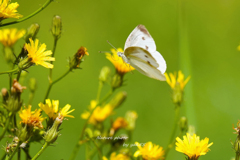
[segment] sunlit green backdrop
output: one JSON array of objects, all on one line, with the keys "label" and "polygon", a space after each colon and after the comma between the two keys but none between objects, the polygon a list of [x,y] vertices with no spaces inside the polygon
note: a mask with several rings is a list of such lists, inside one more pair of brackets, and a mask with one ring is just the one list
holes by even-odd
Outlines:
[{"label": "sunlit green backdrop", "polygon": [[[10,26],[20,29],[25,28],[36,22],[40,24],[40,29],[38,37],[42,43],[46,43],[48,50],[53,48],[53,38],[50,31],[52,18],[56,14],[62,16],[63,26],[63,33],[56,50],[56,62],[54,62],[53,78],[57,77],[67,70],[67,59],[75,53],[82,45],[88,49],[89,55],[81,65],[82,69],[70,74],[53,87],[49,97],[60,100],[60,108],[69,103],[76,109],[72,114],[76,117],[63,122],[62,126],[61,135],[56,142],[56,146],[48,147],[39,159],[68,159],[81,131],[84,122],[79,116],[86,108],[92,99],[96,99],[99,72],[103,66],[110,66],[113,74],[115,69],[100,51],[108,51],[111,47],[105,40],[109,40],[115,47],[124,47],[125,40],[132,30],[139,24],[145,25],[156,42],[157,49],[163,56],[167,63],[167,72],[172,72],[181,69],[180,65],[179,45],[178,0],[123,0],[119,1],[103,0],[56,0],[40,13],[34,17],[22,23]],[[235,140],[236,135],[232,134],[232,124],[236,125],[240,115],[240,62],[240,52],[236,49],[240,41],[240,2],[236,0],[183,0],[185,4],[186,21],[188,32],[188,41],[191,65],[191,81],[186,87],[186,91],[190,90],[192,85],[192,95],[186,94],[185,101],[180,114],[190,117],[195,122],[188,122],[195,125],[197,133],[202,139],[208,137],[214,144],[210,147],[211,151],[201,158],[206,160],[223,159],[227,160],[235,156],[230,142]],[[134,70],[134,74],[128,73],[125,77],[125,86],[120,89],[126,91],[128,95],[127,99],[112,117],[123,116],[127,110],[135,110],[139,115],[132,140],[142,143],[149,141],[166,147],[172,128],[174,113],[174,105],[172,105],[170,88],[167,83],[148,78]],[[27,78],[35,77],[38,81],[38,87],[32,108],[37,108],[39,102],[43,101],[48,83],[48,69],[41,66],[35,66],[30,69]],[[44,4],[45,0],[19,0],[19,13],[25,16],[31,13]],[[172,149],[169,154],[168,160],[184,159],[183,154],[179,153]],[[0,75],[0,88],[8,87],[8,75]],[[0,54],[0,71],[4,71],[9,69],[4,60],[3,54]],[[35,144],[30,154],[33,155],[41,148],[42,144]],[[20,50],[24,41],[20,40],[15,46],[16,53]],[[84,146],[78,154],[77,159],[84,159]],[[28,99],[28,89],[22,95],[26,103]],[[186,115],[186,107],[195,109],[190,114]],[[186,106],[188,101],[192,101],[192,106]],[[182,73],[190,73],[185,69]],[[107,92],[107,87],[103,92]]]}]

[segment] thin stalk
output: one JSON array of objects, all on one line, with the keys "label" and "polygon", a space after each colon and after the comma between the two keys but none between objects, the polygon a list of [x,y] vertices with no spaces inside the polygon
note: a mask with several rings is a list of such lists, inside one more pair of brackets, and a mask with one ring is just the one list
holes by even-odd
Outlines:
[{"label": "thin stalk", "polygon": [[[85,130],[88,124],[88,122],[94,111],[97,107],[95,107],[90,113],[90,114],[87,120],[86,120],[81,133],[78,141],[74,148],[69,160],[74,160],[76,158],[78,151],[80,148],[82,144],[82,140],[84,135]],[[95,106],[98,106],[102,104],[104,102],[112,95],[113,91],[113,89],[111,89],[108,94],[104,95],[106,96]]]},{"label": "thin stalk", "polygon": [[9,71],[0,72],[0,76],[2,74],[7,74],[12,73],[18,71],[18,68],[14,68],[16,69],[13,69]]},{"label": "thin stalk", "polygon": [[99,101],[101,92],[102,91],[103,83],[102,81],[99,81],[99,85],[97,94],[96,101]]},{"label": "thin stalk", "polygon": [[53,85],[59,81],[63,78],[72,71],[70,70],[72,69],[68,69],[67,72],[66,72],[61,76],[57,79],[51,82],[48,87],[45,97],[43,101],[44,104],[45,100],[46,99],[47,99],[51,89]]},{"label": "thin stalk", "polygon": [[[58,38],[54,38],[54,44],[52,52],[52,57],[54,57],[56,49]],[[49,77],[49,81],[51,84],[52,80],[52,68],[50,70]],[[53,61],[49,62],[52,64],[53,64]]]},{"label": "thin stalk", "polygon": [[25,159],[27,160],[32,159],[29,153],[29,147],[25,147],[27,148],[23,148],[23,152],[24,151],[26,156]]},{"label": "thin stalk", "polygon": [[239,160],[240,156],[238,152],[236,152],[235,160]]},{"label": "thin stalk", "polygon": [[[189,46],[188,30],[187,15],[186,0],[178,0],[178,28],[179,36],[178,34],[179,42],[179,65],[181,69],[184,73],[186,75],[192,75],[191,66],[191,56]],[[192,84],[193,78],[191,78],[191,80],[185,88],[184,97],[188,100],[184,102],[184,106],[186,114],[186,117],[188,117],[188,121],[190,125],[194,125],[196,128],[197,123],[196,118],[196,113],[194,105],[193,90]]]},{"label": "thin stalk", "polygon": [[46,142],[45,142],[43,146],[39,152],[32,158],[32,160],[36,160],[43,152],[50,144]]},{"label": "thin stalk", "polygon": [[179,115],[180,111],[180,106],[176,106],[175,110],[175,114],[173,127],[169,141],[168,146],[167,144],[167,149],[165,151],[165,158],[166,158],[168,153],[173,146],[174,146],[175,140],[175,136],[178,125],[179,117],[180,113]]},{"label": "thin stalk", "polygon": [[17,160],[20,160],[21,158],[21,148],[19,146],[18,151],[18,155]]},{"label": "thin stalk", "polygon": [[1,141],[5,134],[7,130],[13,115],[11,111],[9,114],[9,116],[4,127],[2,132],[0,136],[0,141]]},{"label": "thin stalk", "polygon": [[20,141],[19,141],[15,149],[11,155],[9,157],[7,156],[5,160],[11,160],[20,146],[22,142]]},{"label": "thin stalk", "polygon": [[37,10],[31,14],[23,18],[19,19],[15,21],[10,22],[1,24],[0,27],[7,26],[12,24],[16,24],[17,23],[22,22],[32,17],[40,12],[48,6],[53,0],[47,0],[44,5]]},{"label": "thin stalk", "polygon": [[101,157],[102,159],[103,156],[100,148],[97,143],[96,143],[94,139],[91,138],[91,140],[94,144],[97,149],[98,153],[99,153],[99,157]]},{"label": "thin stalk", "polygon": [[17,79],[17,81],[19,81],[22,71],[22,70],[21,68],[18,72]]}]

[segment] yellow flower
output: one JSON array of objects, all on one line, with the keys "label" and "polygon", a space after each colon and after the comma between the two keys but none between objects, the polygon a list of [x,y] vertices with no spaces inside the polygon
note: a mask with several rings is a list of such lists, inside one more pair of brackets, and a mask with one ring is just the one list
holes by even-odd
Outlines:
[{"label": "yellow flower", "polygon": [[188,132],[187,135],[188,136],[183,136],[183,140],[181,140],[178,136],[176,139],[176,151],[181,152],[188,156],[190,160],[197,160],[201,155],[205,155],[210,149],[209,148],[213,143],[208,144],[209,140],[209,138],[205,138],[205,139],[200,141],[200,137],[195,135],[194,133],[192,137]]},{"label": "yellow flower", "polygon": [[[168,77],[168,74],[166,72],[165,74],[167,83],[169,84],[172,89],[174,89],[177,83],[178,85],[179,83],[181,90],[183,90],[185,86],[188,82],[190,80],[190,76],[189,75],[185,81],[184,79],[184,75],[180,69],[178,72],[178,79],[176,73],[175,74],[171,73],[170,72]],[[169,75],[170,77],[169,79]]]},{"label": "yellow flower", "polygon": [[141,157],[145,160],[155,160],[164,159],[164,152],[163,148],[158,145],[153,144],[152,142],[148,142],[142,147],[140,143],[136,142],[135,143],[137,146],[139,150],[138,150],[134,153],[134,157],[143,156]]},{"label": "yellow flower", "polygon": [[[95,109],[94,110],[89,120],[89,123],[93,124],[97,124],[98,122],[102,122],[108,117],[112,114],[113,108],[110,104],[108,104],[103,107],[99,107],[99,106]],[[84,119],[88,119],[89,115],[90,117],[90,113],[89,111],[85,111],[82,115],[81,113],[81,118]],[[94,105],[96,105],[95,103]]]},{"label": "yellow flower", "polygon": [[127,127],[128,124],[126,120],[122,117],[119,117],[113,122],[112,127],[114,130],[118,130],[118,129]]},{"label": "yellow flower", "polygon": [[52,51],[48,50],[49,51],[45,51],[46,49],[46,45],[44,43],[39,46],[41,47],[37,46],[39,45],[39,41],[37,38],[34,43],[32,39],[28,39],[30,40],[30,43],[25,44],[25,48],[28,52],[28,57],[31,61],[31,62],[36,64],[37,65],[41,65],[47,68],[53,68],[53,65],[45,61],[55,61],[55,58],[50,56],[51,54],[52,56]]},{"label": "yellow flower", "polygon": [[[121,154],[121,153],[117,155],[116,152],[113,152],[111,155],[109,160],[130,160],[130,159],[127,155]],[[103,160],[108,160],[104,155]]]},{"label": "yellow flower", "polygon": [[0,42],[6,47],[10,47],[14,45],[18,39],[22,38],[26,32],[24,29],[19,30],[19,32],[16,28],[12,28],[10,29],[6,29],[0,30]]},{"label": "yellow flower", "polygon": [[31,107],[30,104],[28,108],[24,107],[26,108],[23,110],[21,108],[21,112],[20,110],[19,115],[22,120],[20,123],[23,123],[28,125],[29,126],[34,127],[43,128],[42,121],[46,118],[42,118],[41,113],[41,109],[36,109],[35,111],[31,111]]},{"label": "yellow flower", "polygon": [[133,70],[134,70],[134,68],[125,62],[124,62],[122,58],[117,55],[117,52],[122,52],[124,51],[120,48],[116,49],[118,50],[114,49],[111,49],[112,54],[108,53],[106,53],[106,57],[109,61],[113,62],[112,63],[115,67],[118,73],[122,75]]},{"label": "yellow flower", "polygon": [[16,8],[17,9],[19,5],[17,2],[13,3],[9,3],[12,1],[8,0],[1,0],[0,3],[0,21],[7,18],[16,18],[18,19],[22,17],[23,16],[18,13],[15,12],[17,12]]},{"label": "yellow flower", "polygon": [[49,118],[54,119],[58,118],[63,119],[65,117],[75,118],[73,117],[75,116],[69,115],[67,115],[75,110],[75,109],[70,110],[72,111],[67,111],[69,110],[71,106],[68,104],[62,109],[59,111],[58,112],[59,106],[59,100],[52,100],[52,104],[50,100],[51,99],[46,99],[46,104],[40,103],[38,104],[41,109],[47,114]]}]

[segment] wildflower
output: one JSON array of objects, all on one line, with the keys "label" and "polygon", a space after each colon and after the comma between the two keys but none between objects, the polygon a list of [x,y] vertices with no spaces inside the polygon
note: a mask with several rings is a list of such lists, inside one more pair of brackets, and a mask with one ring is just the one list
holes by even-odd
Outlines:
[{"label": "wildflower", "polygon": [[[113,107],[109,104],[108,104],[103,107],[99,107],[99,106],[95,109],[94,110],[89,120],[89,123],[92,124],[96,124],[100,122],[102,122],[108,117],[112,114]],[[85,111],[81,116],[82,119],[88,119],[89,115],[90,117],[90,113],[89,111]]]},{"label": "wildflower", "polygon": [[82,45],[80,48],[74,56],[70,61],[69,63],[70,69],[75,69],[79,68],[80,64],[83,60],[83,58],[85,55],[89,55],[88,51],[87,53],[87,48],[83,47]]},{"label": "wildflower", "polygon": [[[178,79],[175,72],[175,74],[171,73],[170,72],[168,77],[168,74],[166,72],[165,74],[167,83],[169,84],[172,89],[173,89],[177,86],[175,85],[180,85],[180,89],[183,90],[185,86],[188,82],[190,80],[190,76],[189,75],[185,81],[184,79],[184,75],[180,69],[178,72]],[[169,79],[169,75],[170,77]]]},{"label": "wildflower", "polygon": [[128,122],[122,117],[118,117],[113,123],[111,129],[110,130],[110,134],[111,136],[115,134],[116,131],[122,128],[126,128],[128,124]]},{"label": "wildflower", "polygon": [[28,39],[30,40],[30,43],[25,44],[25,48],[28,52],[28,58],[31,62],[36,64],[37,65],[42,65],[44,67],[49,68],[53,68],[53,65],[45,61],[55,61],[55,58],[50,56],[51,54],[52,56],[52,51],[48,50],[49,51],[45,51],[46,49],[46,45],[44,43],[39,46],[39,40],[37,39],[36,38],[35,43],[32,39]]},{"label": "wildflower", "polygon": [[[185,86],[188,82],[190,78],[190,76],[185,80],[184,81],[184,76],[181,70],[179,70],[178,73],[178,79],[176,73],[175,74],[171,73],[170,72],[169,76],[167,75],[169,74],[165,73],[167,83],[169,84],[173,91],[172,97],[174,104],[177,104],[177,106],[181,106],[181,104],[183,100],[183,90]],[[170,78],[168,77],[170,76]]]},{"label": "wildflower", "polygon": [[209,138],[205,138],[205,139],[200,141],[200,137],[195,135],[194,133],[192,137],[188,132],[187,135],[188,136],[183,136],[183,140],[181,140],[178,136],[176,139],[176,151],[181,152],[188,156],[189,160],[197,160],[201,155],[205,155],[210,149],[209,148],[213,143],[208,144],[209,140]]},{"label": "wildflower", "polygon": [[[112,152],[109,160],[130,160],[130,157],[121,153],[120,152],[117,156],[116,152],[113,152],[113,154]],[[104,155],[103,160],[108,160]]]},{"label": "wildflower", "polygon": [[52,100],[52,104],[50,99],[46,99],[46,104],[40,103],[38,104],[41,109],[47,114],[49,118],[55,120],[58,116],[60,119],[64,119],[62,118],[67,117],[73,118],[75,117],[71,115],[67,115],[70,113],[74,111],[76,109],[73,109],[69,111],[69,110],[71,106],[68,104],[59,111],[58,112],[59,108],[59,100]]},{"label": "wildflower", "polygon": [[20,123],[27,124],[25,125],[41,128],[43,128],[42,121],[46,118],[42,118],[41,113],[41,109],[36,109],[35,111],[31,111],[31,106],[28,106],[28,108],[25,107],[24,111],[22,108],[21,110],[19,114],[19,115],[22,120]]},{"label": "wildflower", "polygon": [[164,152],[163,148],[158,145],[153,144],[152,142],[148,142],[143,146],[141,146],[141,144],[137,142],[134,143],[137,145],[137,146],[139,150],[138,150],[134,153],[134,157],[143,156],[141,157],[145,160],[155,160],[164,159]]},{"label": "wildflower", "polygon": [[124,74],[133,70],[135,69],[131,66],[127,64],[126,65],[126,61],[125,63],[122,58],[120,58],[117,54],[117,52],[122,52],[124,51],[120,48],[116,49],[118,50],[114,49],[111,49],[112,54],[108,53],[106,53],[106,58],[110,61],[111,61],[114,66],[115,66],[116,70],[120,75],[124,75]]},{"label": "wildflower", "polygon": [[23,37],[26,32],[24,29],[18,30],[16,28],[12,28],[10,29],[6,29],[0,30],[0,42],[6,47],[12,47],[17,41],[18,40]]},{"label": "wildflower", "polygon": [[7,18],[16,18],[18,19],[22,17],[23,16],[18,13],[15,13],[18,11],[16,10],[19,6],[19,4],[17,2],[13,3],[9,3],[12,1],[8,0],[1,0],[0,3],[0,21]]}]

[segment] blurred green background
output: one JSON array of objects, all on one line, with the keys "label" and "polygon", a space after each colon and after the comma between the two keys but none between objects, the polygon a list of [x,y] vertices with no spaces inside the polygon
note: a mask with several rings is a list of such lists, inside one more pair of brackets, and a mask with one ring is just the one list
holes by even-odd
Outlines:
[{"label": "blurred green background", "polygon": [[[125,40],[133,29],[139,24],[144,24],[156,42],[157,49],[163,56],[167,63],[167,73],[176,71],[186,64],[180,64],[179,60],[187,58],[179,56],[178,0],[150,0],[146,1],[140,0],[123,0],[119,1],[103,0],[70,1],[56,0],[40,13],[27,21],[4,28],[12,28],[25,29],[35,22],[40,24],[40,30],[38,36],[41,43],[46,43],[48,50],[53,48],[53,38],[50,31],[53,16],[57,14],[62,17],[63,25],[63,33],[58,43],[56,54],[56,62],[54,62],[53,78],[60,76],[67,68],[67,59],[75,53],[81,46],[85,46],[90,54],[81,65],[82,70],[76,70],[58,83],[53,87],[49,97],[60,100],[60,108],[70,103],[75,110],[72,114],[76,118],[63,121],[61,135],[54,146],[48,147],[39,159],[68,159],[78,138],[84,123],[80,116],[92,100],[96,98],[99,72],[103,66],[110,66],[113,74],[115,67],[106,59],[104,54],[98,53],[98,51],[108,51],[111,47],[105,40],[109,40],[115,47],[124,47]],[[240,2],[236,0],[183,0],[185,4],[184,11],[187,15],[185,21],[187,25],[189,51],[190,55],[191,77],[190,83],[186,87],[186,92],[192,89],[191,95],[187,93],[181,111],[181,115],[194,118],[194,122],[198,136],[202,139],[208,137],[214,144],[210,147],[211,151],[201,158],[206,160],[219,159],[229,159],[235,155],[230,142],[235,140],[236,135],[232,134],[232,125],[235,125],[240,117],[240,71],[240,52],[236,49],[240,41]],[[135,110],[138,114],[137,124],[132,139],[141,143],[151,141],[164,147],[167,145],[172,127],[174,115],[174,105],[172,105],[170,88],[167,83],[148,78],[134,70],[134,74],[128,73],[125,77],[125,86],[120,89],[126,91],[128,95],[127,99],[111,118],[122,116],[129,110]],[[41,66],[30,67],[27,79],[34,77],[38,79],[38,87],[32,108],[38,108],[38,103],[43,100],[48,84],[48,69]],[[18,9],[19,13],[26,16],[34,11],[44,4],[45,0],[19,0],[20,7]],[[167,159],[184,159],[183,154],[171,149]],[[0,75],[0,88],[8,87],[8,75]],[[2,53],[0,55],[0,71],[8,70]],[[36,143],[31,150],[32,156],[43,146]],[[15,46],[16,52],[20,51],[24,41],[20,39]],[[78,154],[77,159],[84,159],[84,146]],[[23,94],[24,101],[28,102],[28,89]],[[183,73],[190,73],[188,69],[184,69]],[[191,112],[186,112],[186,108],[192,108]],[[186,106],[190,100],[192,106]],[[108,90],[107,85],[103,95]]]}]

